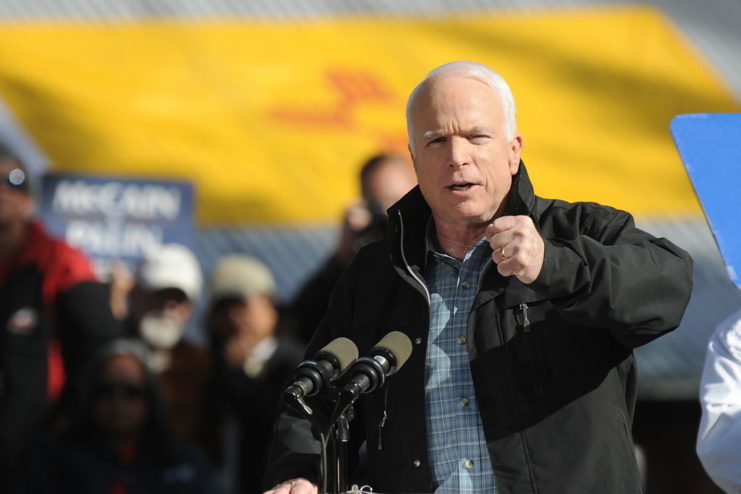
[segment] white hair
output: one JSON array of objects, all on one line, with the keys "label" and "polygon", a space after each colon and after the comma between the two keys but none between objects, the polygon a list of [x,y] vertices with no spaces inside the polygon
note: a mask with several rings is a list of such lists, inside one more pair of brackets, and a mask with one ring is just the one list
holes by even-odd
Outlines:
[{"label": "white hair", "polygon": [[455,77],[475,79],[486,84],[497,94],[501,101],[503,112],[505,131],[505,136],[508,141],[513,139],[517,130],[515,115],[515,104],[513,95],[509,86],[502,76],[487,66],[477,62],[469,61],[456,61],[445,64],[434,69],[417,85],[410,95],[407,102],[406,111],[407,128],[410,147],[413,151],[413,133],[411,113],[416,98],[422,89],[432,81]]}]

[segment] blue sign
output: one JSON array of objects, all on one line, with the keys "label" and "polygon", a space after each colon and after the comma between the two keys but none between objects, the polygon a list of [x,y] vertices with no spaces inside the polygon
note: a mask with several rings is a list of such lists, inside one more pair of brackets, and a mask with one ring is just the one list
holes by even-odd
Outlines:
[{"label": "blue sign", "polygon": [[190,182],[148,180],[69,174],[46,174],[42,180],[42,195],[40,203],[40,215],[49,229],[70,244],[84,251],[95,263],[99,273],[104,276],[108,271],[107,267],[112,260],[120,260],[130,265],[138,263],[148,249],[167,243],[179,243],[193,250],[194,236],[193,218],[194,196],[193,186]]},{"label": "blue sign", "polygon": [[696,193],[702,205],[705,215],[725,263],[730,277],[737,287],[741,287],[739,276],[741,272],[741,113],[733,114],[695,114],[679,115],[672,120],[670,127],[678,150]]}]

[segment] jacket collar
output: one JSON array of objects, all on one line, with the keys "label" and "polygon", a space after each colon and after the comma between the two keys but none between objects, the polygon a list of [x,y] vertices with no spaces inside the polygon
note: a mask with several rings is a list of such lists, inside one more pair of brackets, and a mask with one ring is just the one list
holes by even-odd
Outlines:
[{"label": "jacket collar", "polygon": [[[388,210],[392,231],[393,246],[392,259],[397,262],[396,254],[402,254],[397,250],[403,246],[405,255],[410,264],[419,266],[423,265],[425,230],[431,215],[431,211],[417,185]],[[518,172],[513,177],[512,185],[506,199],[504,215],[531,215],[535,198],[533,187],[526,170],[524,162],[520,161]]]},{"label": "jacket collar", "polygon": [[507,198],[507,204],[504,213],[506,215],[531,215],[535,200],[535,196],[532,184],[529,178],[524,162],[521,160],[519,165],[518,172],[513,176],[513,180],[511,188]]},{"label": "jacket collar", "polygon": [[[408,193],[388,210],[391,227],[391,242],[390,257],[397,270],[403,277],[420,281],[424,273],[425,249],[425,235],[427,224],[431,216],[431,211],[418,186]],[[533,287],[524,285],[513,277],[485,276],[482,287],[487,291],[477,300],[477,306],[504,292],[506,296],[503,302],[507,307],[526,302],[533,302],[543,298],[543,294],[533,290]],[[527,215],[532,217],[537,226],[538,220],[535,216],[534,206],[536,197],[524,164],[521,160],[517,174],[513,175],[513,180],[503,215]]]}]

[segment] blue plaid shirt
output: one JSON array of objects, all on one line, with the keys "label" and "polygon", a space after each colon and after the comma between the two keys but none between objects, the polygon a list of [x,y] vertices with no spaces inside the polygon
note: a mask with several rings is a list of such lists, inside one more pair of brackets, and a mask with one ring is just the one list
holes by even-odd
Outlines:
[{"label": "blue plaid shirt", "polygon": [[426,360],[425,398],[429,458],[436,494],[492,494],[496,492],[493,472],[487,448],[470,370],[467,346],[467,324],[469,313],[477,293],[480,275],[491,258],[492,250],[484,238],[460,260],[440,252],[432,222],[427,233],[427,263],[425,269],[425,277],[430,294],[430,328]]}]

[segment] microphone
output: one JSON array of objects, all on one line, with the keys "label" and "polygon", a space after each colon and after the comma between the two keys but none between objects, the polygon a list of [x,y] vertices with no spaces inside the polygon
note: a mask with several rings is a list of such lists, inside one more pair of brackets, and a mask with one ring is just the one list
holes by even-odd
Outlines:
[{"label": "microphone", "polygon": [[337,378],[351,364],[358,358],[357,346],[349,339],[344,337],[339,337],[328,344],[317,353],[314,360],[306,360],[300,363],[294,372],[294,382],[284,392],[284,397],[291,403],[298,406],[299,410],[311,415],[313,411],[304,403],[303,398],[316,395],[331,381]]},{"label": "microphone", "polygon": [[412,352],[412,343],[407,335],[398,331],[392,331],[382,338],[370,352],[370,355],[358,359],[351,367],[348,372],[351,377],[340,392],[335,409],[335,416],[344,412],[361,394],[370,393],[381,387],[385,382],[386,377],[393,375],[405,364]]}]

